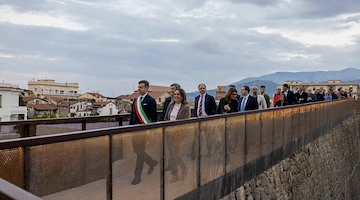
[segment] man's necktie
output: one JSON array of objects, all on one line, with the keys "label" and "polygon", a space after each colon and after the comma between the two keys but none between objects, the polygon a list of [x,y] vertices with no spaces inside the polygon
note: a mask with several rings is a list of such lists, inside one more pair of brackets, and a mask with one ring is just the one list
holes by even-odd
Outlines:
[{"label": "man's necktie", "polygon": [[246,103],[246,98],[244,97],[241,103],[241,110],[239,111],[245,111]]},{"label": "man's necktie", "polygon": [[201,95],[200,103],[199,108],[199,116],[202,116],[202,112],[203,102],[203,95]]}]

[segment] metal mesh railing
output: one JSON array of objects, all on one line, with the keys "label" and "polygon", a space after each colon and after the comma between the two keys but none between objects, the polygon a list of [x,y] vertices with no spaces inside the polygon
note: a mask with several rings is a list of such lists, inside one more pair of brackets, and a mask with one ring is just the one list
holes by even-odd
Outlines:
[{"label": "metal mesh railing", "polygon": [[178,199],[208,199],[219,198],[288,156],[304,145],[313,140],[354,113],[356,105],[356,100],[341,100],[328,102],[300,105],[265,110],[214,116],[169,122],[82,131],[78,132],[26,138],[0,142],[0,177],[27,190],[32,193],[45,199]]}]

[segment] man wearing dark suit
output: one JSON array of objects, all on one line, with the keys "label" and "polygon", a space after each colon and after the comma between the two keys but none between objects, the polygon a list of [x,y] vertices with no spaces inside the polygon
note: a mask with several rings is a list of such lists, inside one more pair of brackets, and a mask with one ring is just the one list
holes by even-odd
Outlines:
[{"label": "man wearing dark suit", "polygon": [[164,121],[165,116],[168,106],[173,99],[173,95],[175,90],[179,89],[182,87],[179,84],[175,83],[174,83],[170,85],[170,97],[168,97],[166,98],[164,103],[163,105],[163,109],[162,113],[160,117],[160,121]]},{"label": "man wearing dark suit", "polygon": [[305,87],[301,85],[299,88],[299,91],[294,94],[295,98],[295,104],[298,104],[307,103],[308,95],[305,91]]},{"label": "man wearing dark suit", "polygon": [[[146,124],[158,121],[157,118],[156,101],[150,96],[149,96],[147,92],[149,88],[149,81],[143,80],[138,82],[138,89],[140,96],[133,101],[132,109],[130,117],[130,125],[139,124]],[[156,160],[152,159],[150,155],[145,151],[145,148],[147,136],[144,134],[136,134],[131,138],[134,151],[137,155],[137,158],[135,172],[135,176],[131,184],[135,185],[141,183],[141,176],[143,168],[144,162],[149,165],[148,174],[151,174],[158,163]]]},{"label": "man wearing dark suit", "polygon": [[216,111],[216,107],[217,108],[215,100],[213,96],[207,94],[206,91],[206,85],[202,83],[198,85],[198,88],[200,95],[198,95],[195,99],[195,116],[198,117],[202,117],[210,115],[214,115]]},{"label": "man wearing dark suit", "polygon": [[240,98],[239,107],[239,111],[256,110],[258,109],[258,104],[257,100],[253,96],[249,95],[250,89],[248,86],[243,86],[241,89],[242,97]]},{"label": "man wearing dark suit", "polygon": [[289,105],[293,105],[294,103],[294,99],[295,97],[293,92],[289,90],[289,88],[288,84],[283,84],[282,87],[283,89],[282,94],[283,92],[286,96],[287,100],[289,104]]},{"label": "man wearing dark suit", "polygon": [[329,100],[333,100],[338,99],[338,97],[334,92],[332,88],[331,88],[328,93],[330,97]]}]

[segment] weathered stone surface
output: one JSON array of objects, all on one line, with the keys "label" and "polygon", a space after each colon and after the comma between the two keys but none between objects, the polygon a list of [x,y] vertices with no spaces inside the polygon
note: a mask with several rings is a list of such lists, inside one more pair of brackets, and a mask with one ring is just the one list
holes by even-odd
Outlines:
[{"label": "weathered stone surface", "polygon": [[301,200],[306,199],[360,199],[360,134],[360,116],[355,116],[348,119],[341,124],[321,136],[316,140],[305,146],[292,155],[271,168],[233,192],[232,197],[238,200],[244,200],[297,199]]}]

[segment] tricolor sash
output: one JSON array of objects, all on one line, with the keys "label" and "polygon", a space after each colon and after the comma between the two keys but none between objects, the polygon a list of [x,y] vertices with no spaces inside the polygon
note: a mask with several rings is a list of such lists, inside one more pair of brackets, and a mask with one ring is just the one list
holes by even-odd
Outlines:
[{"label": "tricolor sash", "polygon": [[140,96],[136,99],[135,106],[135,111],[137,116],[142,124],[146,124],[151,123],[151,121],[147,116],[142,107],[140,97],[142,96]]}]

